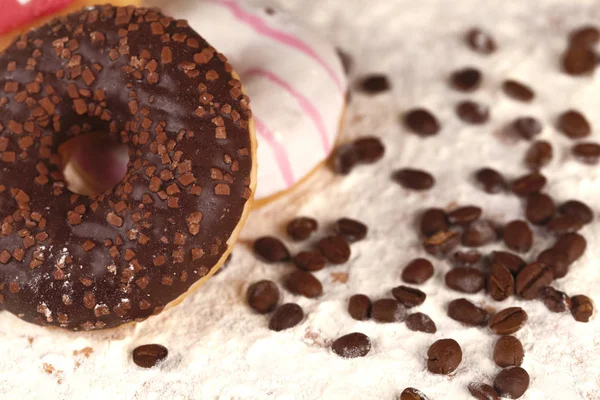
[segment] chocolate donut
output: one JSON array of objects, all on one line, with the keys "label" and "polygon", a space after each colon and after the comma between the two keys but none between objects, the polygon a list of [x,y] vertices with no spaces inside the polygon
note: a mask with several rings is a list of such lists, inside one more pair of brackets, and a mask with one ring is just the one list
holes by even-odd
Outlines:
[{"label": "chocolate donut", "polygon": [[[88,8],[53,21],[18,37],[0,57],[0,307],[29,322],[78,330],[108,329],[130,321],[140,321],[163,310],[167,305],[205,281],[223,263],[248,213],[256,181],[255,140],[249,101],[230,63],[182,20],[169,19],[158,10],[132,7],[117,8],[109,5]],[[60,146],[71,138],[84,133],[101,133],[128,145],[129,161],[126,176],[112,190],[90,196],[80,196],[69,191],[61,170]]]}]

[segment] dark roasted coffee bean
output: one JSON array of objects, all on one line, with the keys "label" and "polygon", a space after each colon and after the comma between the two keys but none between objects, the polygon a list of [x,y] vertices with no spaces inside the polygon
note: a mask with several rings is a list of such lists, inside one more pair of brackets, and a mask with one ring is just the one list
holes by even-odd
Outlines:
[{"label": "dark roasted coffee bean", "polygon": [[584,253],[587,247],[587,240],[581,235],[577,233],[567,233],[559,237],[553,247],[558,250],[564,252],[567,256],[569,264],[571,264],[580,258]]},{"label": "dark roasted coffee bean", "polygon": [[522,367],[511,367],[502,370],[496,377],[494,381],[494,388],[500,396],[512,399],[518,399],[527,391],[530,382],[530,378],[527,372]]},{"label": "dark roasted coffee bean", "polygon": [[425,293],[418,289],[405,286],[399,286],[392,289],[392,294],[394,298],[407,308],[411,308],[420,305],[425,301],[426,297]]},{"label": "dark roasted coffee bean", "polygon": [[356,358],[365,356],[371,351],[371,342],[368,336],[362,333],[350,333],[335,340],[332,345],[332,351],[339,356],[343,358]]},{"label": "dark roasted coffee bean", "polygon": [[546,185],[547,179],[543,175],[538,172],[533,172],[533,173],[523,176],[513,181],[512,186],[512,191],[518,196],[524,197],[532,194],[537,193]]},{"label": "dark roasted coffee bean", "polygon": [[552,247],[541,252],[537,257],[537,261],[546,265],[551,268],[554,274],[554,278],[558,279],[566,276],[569,270],[570,262],[569,262],[567,254],[559,249]]},{"label": "dark roasted coffee bean", "polygon": [[291,328],[299,324],[304,318],[304,313],[301,307],[294,303],[286,303],[277,308],[271,317],[269,324],[269,329],[275,331],[280,331]]},{"label": "dark roasted coffee bean", "polygon": [[483,168],[476,171],[475,178],[480,187],[486,192],[490,194],[495,194],[500,193],[506,190],[508,186],[504,177],[497,171],[493,169],[489,168]]},{"label": "dark roasted coffee bean", "polygon": [[371,314],[371,318],[376,321],[385,323],[400,322],[404,321],[406,318],[406,310],[404,306],[394,299],[381,299],[372,303]]},{"label": "dark roasted coffee bean", "polygon": [[420,284],[425,282],[433,276],[434,270],[433,264],[429,260],[422,258],[417,258],[409,262],[405,267],[402,273],[402,280],[407,283],[416,284]]},{"label": "dark roasted coffee bean", "polygon": [[437,233],[442,231],[446,231],[449,227],[444,210],[436,208],[428,209],[422,214],[420,224],[420,229],[423,236],[428,237],[432,236]]},{"label": "dark roasted coffee bean", "polygon": [[401,394],[399,400],[428,400],[428,397],[426,396],[420,391],[414,388],[406,388]]},{"label": "dark roasted coffee bean", "polygon": [[265,261],[271,263],[276,262],[280,262],[289,260],[290,256],[289,250],[287,248],[280,240],[274,237],[269,236],[265,236],[258,239],[254,242],[254,252],[259,256]]},{"label": "dark roasted coffee bean", "polygon": [[574,76],[591,74],[595,70],[597,63],[597,57],[595,51],[590,48],[578,46],[570,46],[564,53],[562,57],[562,64],[564,71],[571,75],[576,75]]},{"label": "dark roasted coffee bean", "polygon": [[468,225],[478,219],[479,219],[482,213],[482,209],[478,207],[474,206],[466,206],[455,209],[447,214],[448,222],[453,225]]},{"label": "dark roasted coffee bean", "polygon": [[315,250],[310,251],[303,251],[297,254],[293,259],[294,264],[299,268],[305,271],[311,272],[320,270],[324,268],[326,263],[326,260],[320,252]]},{"label": "dark roasted coffee bean", "polygon": [[583,114],[575,110],[568,110],[559,116],[557,124],[558,130],[564,133],[564,134],[572,139],[580,139],[589,136],[591,133],[591,126],[590,124]]},{"label": "dark roasted coffee bean", "polygon": [[538,225],[544,225],[552,218],[555,212],[555,206],[553,200],[549,195],[539,193],[530,195],[527,199],[525,213],[527,220],[533,224]]},{"label": "dark roasted coffee bean", "polygon": [[271,312],[276,308],[280,298],[280,293],[276,284],[269,280],[262,280],[254,283],[248,288],[246,298],[249,306],[259,313],[264,314]]},{"label": "dark roasted coffee bean", "polygon": [[567,312],[571,310],[572,306],[572,302],[570,297],[566,293],[557,290],[552,287],[547,287],[542,290],[540,298],[547,308],[551,311],[557,313]]},{"label": "dark roasted coffee bean", "polygon": [[527,321],[528,317],[527,313],[521,307],[511,307],[500,311],[490,318],[488,325],[493,332],[499,335],[507,335],[515,333],[522,328]]},{"label": "dark roasted coffee bean", "polygon": [[469,225],[464,231],[462,235],[462,244],[466,247],[478,247],[486,245],[495,241],[498,239],[496,228],[490,221],[484,220],[478,220]]},{"label": "dark roasted coffee bean", "polygon": [[422,108],[416,108],[418,109],[413,109],[406,112],[403,118],[404,123],[408,129],[420,136],[425,137],[435,135],[440,131],[440,125],[437,119],[429,110]]},{"label": "dark roasted coffee bean", "polygon": [[351,251],[349,245],[345,238],[341,236],[330,236],[320,240],[319,245],[319,249],[325,258],[329,261],[334,264],[342,264],[348,261],[349,257],[350,259]]},{"label": "dark roasted coffee bean", "polygon": [[451,86],[458,91],[469,92],[476,90],[480,86],[482,78],[481,72],[477,68],[469,67],[453,72],[450,78]]},{"label": "dark roasted coffee bean", "polygon": [[362,321],[370,319],[371,309],[371,302],[368,296],[361,294],[357,294],[350,297],[348,305],[348,311],[353,319]]},{"label": "dark roasted coffee bean", "polygon": [[287,232],[290,237],[295,240],[298,241],[306,240],[312,233],[318,229],[318,223],[315,219],[306,217],[299,217],[290,221],[287,226]]},{"label": "dark roasted coffee bean", "polygon": [[494,53],[497,47],[494,40],[490,34],[478,28],[472,28],[466,33],[465,39],[469,47],[474,51],[481,54],[489,54]]},{"label": "dark roasted coffee bean", "polygon": [[451,231],[442,231],[424,240],[423,245],[425,250],[430,254],[438,258],[442,258],[446,256],[452,252],[460,243],[460,236],[457,232]]},{"label": "dark roasted coffee bean", "polygon": [[464,122],[469,124],[473,124],[477,125],[486,123],[490,117],[490,110],[488,106],[483,104],[468,100],[466,100],[457,104],[456,109],[456,113],[459,118]]},{"label": "dark roasted coffee bean", "polygon": [[551,233],[560,235],[562,234],[579,231],[583,226],[583,224],[579,218],[575,216],[569,215],[559,215],[551,219],[546,226],[546,230]]},{"label": "dark roasted coffee bean", "polygon": [[514,294],[515,285],[514,277],[508,268],[502,263],[497,261],[492,264],[490,274],[487,281],[487,290],[491,298],[497,301],[503,301]]},{"label": "dark roasted coffee bean", "polygon": [[580,201],[576,200],[570,200],[560,205],[558,209],[559,213],[566,215],[571,215],[577,217],[583,224],[587,224],[593,221],[594,217],[594,214],[591,208],[584,203]]},{"label": "dark roasted coffee bean", "polygon": [[531,300],[539,297],[543,288],[544,288],[550,284],[554,278],[554,271],[548,266],[539,262],[535,262],[524,267],[517,275],[515,281],[515,288],[516,294],[527,300]]},{"label": "dark roasted coffee bean", "polygon": [[348,143],[337,147],[333,153],[332,157],[333,163],[333,168],[334,172],[338,174],[345,175],[349,174],[355,166],[359,164],[359,156],[357,148],[355,147],[353,143]]},{"label": "dark roasted coffee bean", "polygon": [[168,356],[168,352],[167,348],[161,345],[157,344],[149,344],[136,347],[133,351],[133,355],[132,357],[135,364],[143,368],[151,368],[157,365]]},{"label": "dark roasted coffee bean", "polygon": [[342,218],[337,221],[334,227],[334,230],[336,234],[345,238],[347,242],[352,243],[364,239],[366,236],[368,231],[368,227],[363,223],[357,220],[352,219],[348,218]]},{"label": "dark roasted coffee bean", "polygon": [[382,158],[385,152],[385,148],[383,144],[379,138],[375,137],[364,137],[356,140],[354,143],[355,148],[359,157],[359,162],[369,164],[376,162]]},{"label": "dark roasted coffee bean", "polygon": [[406,324],[408,328],[413,331],[417,331],[427,333],[436,333],[437,329],[435,324],[428,315],[421,313],[415,313],[408,316],[406,320]]},{"label": "dark roasted coffee bean", "polygon": [[288,289],[291,293],[304,296],[310,298],[315,298],[321,296],[323,292],[323,288],[321,282],[309,272],[297,270],[287,276],[284,281],[286,289]]},{"label": "dark roasted coffee bean", "polygon": [[585,47],[590,48],[596,45],[600,40],[600,31],[594,26],[583,26],[579,28],[572,31],[569,36],[570,45],[573,47]]},{"label": "dark roasted coffee bean", "polygon": [[530,102],[534,99],[535,95],[532,89],[528,86],[524,84],[514,80],[507,80],[503,83],[502,87],[505,94],[515,100],[526,102]]},{"label": "dark roasted coffee bean", "polygon": [[460,346],[454,339],[442,339],[435,342],[429,347],[427,355],[428,359],[427,364],[428,371],[435,374],[442,374],[446,375],[455,371],[462,361],[462,351]]},{"label": "dark roasted coffee bean", "polygon": [[451,260],[452,264],[456,267],[467,267],[472,266],[480,262],[482,257],[481,253],[474,250],[468,251],[457,251],[452,254]]},{"label": "dark roasted coffee bean", "polygon": [[336,51],[339,57],[343,67],[345,74],[348,75],[351,71],[353,67],[354,63],[353,59],[350,55],[350,54],[343,50],[337,47]]},{"label": "dark roasted coffee bean", "polygon": [[471,383],[468,387],[469,392],[475,399],[480,400],[499,400],[498,395],[494,388],[489,385],[481,383]]},{"label": "dark roasted coffee bean", "polygon": [[445,277],[445,284],[451,289],[465,293],[478,293],[485,285],[485,278],[483,273],[479,269],[466,267],[457,267],[450,270]]},{"label": "dark roasted coffee bean", "polygon": [[537,171],[544,167],[550,163],[553,157],[553,149],[552,145],[548,142],[543,140],[539,140],[531,144],[531,145],[525,154],[524,160],[525,164],[529,169]]},{"label": "dark roasted coffee bean", "polygon": [[494,251],[491,255],[491,264],[498,263],[503,265],[515,276],[527,263],[519,256],[515,254],[503,251]]},{"label": "dark roasted coffee bean", "polygon": [[468,326],[481,326],[486,324],[489,316],[487,311],[477,306],[468,300],[463,298],[462,298],[451,301],[448,305],[447,315],[452,319]]},{"label": "dark roasted coffee bean", "polygon": [[504,368],[514,366],[521,366],[524,358],[524,350],[520,341],[513,336],[502,336],[496,343],[494,347],[493,356],[494,361],[499,367]]},{"label": "dark roasted coffee bean", "polygon": [[430,189],[434,186],[435,182],[435,178],[429,173],[422,170],[407,168],[406,168],[395,171],[393,174],[393,179],[402,186],[407,189],[421,191]]},{"label": "dark roasted coffee bean", "polygon": [[516,220],[508,223],[504,228],[504,243],[511,250],[519,252],[525,252],[529,251],[533,243],[533,234],[527,223],[521,220]]},{"label": "dark roasted coffee bean", "polygon": [[592,316],[594,311],[592,300],[588,297],[584,295],[578,295],[571,297],[572,306],[571,311],[574,318],[578,321],[587,323]]},{"label": "dark roasted coffee bean", "polygon": [[600,160],[600,144],[588,142],[584,143],[579,143],[573,146],[572,150],[573,154],[577,160],[585,164],[594,165],[598,164]]},{"label": "dark roasted coffee bean", "polygon": [[542,124],[536,118],[532,117],[518,117],[512,124],[512,128],[514,132],[524,139],[530,140],[542,132]]},{"label": "dark roasted coffee bean", "polygon": [[382,74],[371,74],[361,78],[358,83],[358,89],[363,92],[372,95],[381,93],[390,90],[391,85],[387,76]]}]

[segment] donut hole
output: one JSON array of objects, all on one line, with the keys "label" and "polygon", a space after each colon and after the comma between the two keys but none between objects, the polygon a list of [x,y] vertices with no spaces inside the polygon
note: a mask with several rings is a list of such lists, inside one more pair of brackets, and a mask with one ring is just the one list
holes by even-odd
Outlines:
[{"label": "donut hole", "polygon": [[102,193],[115,187],[125,176],[129,160],[128,147],[117,140],[103,133],[88,133],[73,138],[62,144],[59,149],[62,159],[62,170],[68,189],[74,193],[87,196],[97,193]]}]

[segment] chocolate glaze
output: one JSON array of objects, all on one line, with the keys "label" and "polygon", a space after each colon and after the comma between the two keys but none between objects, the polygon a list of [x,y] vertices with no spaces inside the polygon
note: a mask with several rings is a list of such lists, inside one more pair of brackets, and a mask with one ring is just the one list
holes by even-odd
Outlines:
[{"label": "chocolate glaze", "polygon": [[[156,314],[212,269],[227,249],[227,241],[241,219],[246,201],[251,197],[252,158],[249,102],[227,61],[184,22],[171,19],[154,9],[105,6],[89,8],[60,18],[17,38],[0,58],[0,306],[25,320],[42,325],[53,325],[74,330],[108,328]],[[108,138],[117,138],[128,145],[130,160],[125,178],[112,190],[88,197],[70,193],[62,175],[58,147],[71,137],[88,132],[104,132]]]}]

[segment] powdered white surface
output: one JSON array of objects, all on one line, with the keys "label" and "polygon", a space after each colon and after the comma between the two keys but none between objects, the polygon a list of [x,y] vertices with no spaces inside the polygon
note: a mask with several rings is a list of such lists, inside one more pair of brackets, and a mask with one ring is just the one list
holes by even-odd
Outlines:
[{"label": "powdered white surface", "polygon": [[[411,332],[403,325],[353,321],[345,310],[349,296],[359,292],[378,298],[389,296],[390,289],[400,283],[401,267],[413,257],[423,255],[415,230],[415,216],[421,208],[455,203],[483,205],[487,216],[503,222],[523,215],[519,199],[509,195],[488,196],[474,187],[468,177],[475,169],[487,164],[514,176],[526,172],[520,163],[528,144],[505,141],[498,132],[503,125],[517,115],[532,114],[542,119],[546,127],[541,136],[555,145],[555,159],[546,171],[550,179],[547,191],[559,201],[577,197],[593,206],[600,214],[600,167],[582,167],[569,153],[571,142],[552,128],[556,115],[570,106],[583,110],[595,126],[593,140],[600,140],[600,75],[575,79],[559,72],[558,57],[565,45],[566,32],[582,23],[600,21],[600,6],[597,1],[443,0],[284,0],[267,2],[292,12],[356,56],[355,74],[377,71],[388,73],[395,84],[392,93],[373,98],[355,95],[348,112],[344,140],[367,134],[379,135],[387,145],[385,158],[378,164],[357,169],[348,177],[338,177],[323,169],[300,189],[252,215],[229,268],[177,307],[142,324],[105,332],[73,334],[30,325],[7,313],[0,313],[0,398],[13,399],[362,399],[393,399],[407,386],[417,387],[432,399],[469,399],[466,387],[472,381],[491,382],[499,370],[491,359],[495,338],[485,329],[464,327],[444,315],[447,302],[463,295],[443,287],[443,274],[450,266],[438,261],[434,278],[421,287],[429,296],[418,310],[429,314],[439,327],[435,335]],[[283,237],[284,222],[297,215],[316,216],[324,226],[344,215],[365,221],[371,229],[367,240],[353,245],[351,262],[318,272],[326,291],[318,301],[284,294],[284,301],[297,301],[306,311],[307,319],[294,329],[278,333],[267,330],[268,318],[252,313],[244,302],[245,290],[250,282],[266,278],[278,281],[292,266],[263,264],[255,259],[248,247],[255,237],[276,232]],[[551,314],[540,302],[522,302],[514,298],[499,304],[480,294],[465,296],[478,304],[497,309],[519,304],[530,314],[529,324],[517,334],[527,351],[523,367],[531,374],[531,387],[522,399],[600,399],[600,318],[596,315],[589,324],[576,323],[570,315]],[[597,220],[581,232],[588,238],[588,252],[556,286],[570,294],[588,294],[600,306],[600,224]],[[435,376],[425,370],[427,346],[439,338],[455,338],[463,348],[463,363],[451,377]],[[398,122],[398,113],[421,104],[435,111],[444,126],[439,136],[424,140],[406,132]],[[403,166],[423,167],[433,172],[439,183],[426,194],[411,193],[390,182],[391,171]],[[368,357],[346,361],[331,353],[328,344],[339,336],[357,330],[371,337],[373,347]],[[492,105],[492,121],[482,127],[468,127],[453,115],[454,103],[466,96]],[[450,71],[471,64],[484,70],[485,85],[470,97],[450,90],[446,81]],[[488,58],[470,52],[460,40],[464,31],[475,24],[492,31],[501,49]],[[132,348],[145,343],[161,343],[169,348],[169,358],[157,368],[143,371],[131,362]],[[530,106],[510,100],[500,91],[501,80],[511,77],[529,83],[538,94]],[[335,282],[332,274],[349,273],[347,283]],[[544,240],[537,238],[532,254],[546,247]]]}]

